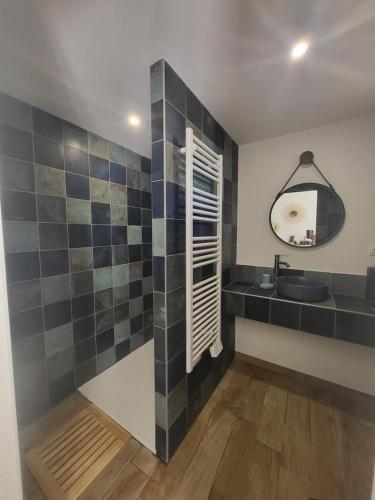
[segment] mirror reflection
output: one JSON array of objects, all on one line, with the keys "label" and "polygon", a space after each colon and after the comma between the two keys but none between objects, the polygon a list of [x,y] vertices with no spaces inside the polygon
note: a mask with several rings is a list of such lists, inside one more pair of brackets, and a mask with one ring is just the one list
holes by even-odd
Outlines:
[{"label": "mirror reflection", "polygon": [[314,247],[325,243],[334,237],[342,227],[345,217],[345,210],[342,200],[333,189],[318,183],[305,183],[290,187],[275,200],[270,212],[270,224],[275,235],[282,241],[288,245],[301,248]]}]

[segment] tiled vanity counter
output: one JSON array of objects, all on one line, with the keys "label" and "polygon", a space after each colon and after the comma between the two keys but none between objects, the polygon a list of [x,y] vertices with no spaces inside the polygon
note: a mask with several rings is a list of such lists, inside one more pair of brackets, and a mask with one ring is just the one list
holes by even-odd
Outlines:
[{"label": "tiled vanity counter", "polygon": [[235,281],[223,288],[222,299],[224,311],[228,314],[319,335],[351,342],[375,348],[375,304],[369,304],[361,297],[330,293],[327,301],[315,303],[298,302],[278,296],[277,290],[264,291],[258,285],[242,281]]}]

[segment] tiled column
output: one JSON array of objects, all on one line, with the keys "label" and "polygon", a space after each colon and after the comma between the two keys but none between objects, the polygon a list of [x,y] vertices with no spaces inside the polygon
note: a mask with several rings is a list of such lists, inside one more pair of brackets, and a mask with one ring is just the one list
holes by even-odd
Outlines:
[{"label": "tiled column", "polygon": [[156,444],[158,456],[168,462],[184,437],[189,426],[194,420],[224,372],[233,355],[234,341],[234,324],[232,319],[222,317],[226,329],[223,336],[224,352],[215,360],[206,354],[191,374],[186,375],[185,268],[185,162],[180,150],[185,144],[185,127],[190,126],[198,136],[219,153],[224,155],[224,167],[223,282],[229,281],[236,259],[237,173],[237,146],[168,64],[163,59],[151,66],[152,134],[152,193],[153,229],[154,312],[156,415]]}]

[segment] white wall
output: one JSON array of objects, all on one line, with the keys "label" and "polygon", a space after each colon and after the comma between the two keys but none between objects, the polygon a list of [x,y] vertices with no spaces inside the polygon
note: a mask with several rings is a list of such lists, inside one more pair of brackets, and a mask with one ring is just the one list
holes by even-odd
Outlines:
[{"label": "white wall", "polygon": [[[368,255],[369,244],[375,241],[375,114],[339,122],[271,139],[240,146],[239,151],[238,250],[237,263],[261,266],[273,266],[274,253],[287,254],[292,267],[310,270],[359,274],[366,274],[366,266],[375,265],[375,258]],[[347,215],[344,227],[334,240],[321,247],[312,249],[295,249],[280,242],[273,234],[268,223],[269,211],[277,193],[298,163],[299,154],[306,150],[313,151],[318,166],[334,186],[345,204]],[[291,184],[321,180],[314,168],[300,168]]]},{"label": "white wall", "polygon": [[373,349],[343,341],[328,338],[241,318],[236,318],[236,351],[310,375],[375,396],[375,349]]},{"label": "white wall", "polygon": [[[264,266],[273,266],[274,253],[287,254],[291,267],[319,271],[365,274],[367,265],[375,265],[375,258],[368,255],[368,245],[375,240],[375,114],[365,116],[242,146],[239,150],[238,251],[237,264]],[[236,318],[236,350],[240,352],[367,393],[375,395],[375,349],[244,319]],[[335,187],[346,207],[347,215],[345,226],[336,238],[324,246],[312,249],[295,249],[279,242],[272,232],[268,222],[269,210],[276,195],[298,162],[299,154],[306,150],[313,150],[317,164]],[[293,183],[320,179],[310,166],[299,171]]]},{"label": "white wall", "polygon": [[22,500],[22,493],[19,451],[15,402],[12,361],[7,297],[3,245],[2,225],[0,223],[0,382],[0,467],[0,500]]}]

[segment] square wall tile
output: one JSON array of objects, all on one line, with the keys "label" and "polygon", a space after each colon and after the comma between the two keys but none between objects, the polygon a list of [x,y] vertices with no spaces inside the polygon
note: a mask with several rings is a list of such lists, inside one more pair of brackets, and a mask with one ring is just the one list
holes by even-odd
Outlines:
[{"label": "square wall tile", "polygon": [[163,103],[160,99],[160,101],[154,102],[151,106],[151,122],[152,138],[152,142],[160,141],[163,137]]},{"label": "square wall tile", "polygon": [[0,154],[9,157],[31,162],[34,161],[32,137],[30,133],[4,124],[0,122]]},{"label": "square wall tile", "polygon": [[65,398],[74,392],[75,386],[74,372],[70,371],[57,380],[53,381],[50,381],[49,386],[49,394],[50,404],[53,405],[57,404]]},{"label": "square wall tile", "polygon": [[94,269],[94,287],[95,291],[102,290],[112,287],[112,269],[113,268],[110,267],[106,268]]},{"label": "square wall tile", "polygon": [[[89,178],[84,176],[70,173],[66,172],[66,195],[71,198],[76,198],[86,200],[90,200],[90,187]],[[93,198],[93,193],[91,194],[92,198]]]},{"label": "square wall tile", "polygon": [[53,304],[46,305],[44,308],[44,327],[46,331],[71,322],[72,320],[72,307],[70,299],[62,302],[57,302]]},{"label": "square wall tile", "polygon": [[292,302],[271,300],[270,323],[288,328],[299,330],[300,321],[300,305]]},{"label": "square wall tile", "polygon": [[333,337],[334,333],[335,325],[335,316],[336,314],[334,310],[316,307],[311,307],[302,305],[301,308],[301,330],[304,331],[315,334],[328,337]]},{"label": "square wall tile", "polygon": [[95,134],[89,132],[88,136],[88,140],[89,150],[90,154],[106,159],[110,158],[109,157],[109,141]]},{"label": "square wall tile", "polygon": [[73,334],[74,344],[78,344],[82,341],[95,335],[95,321],[94,314],[77,320],[73,322]]},{"label": "square wall tile", "polygon": [[245,297],[240,294],[224,292],[222,295],[222,307],[226,314],[233,316],[244,317],[244,305]]},{"label": "square wall tile", "polygon": [[37,334],[42,333],[43,329],[43,313],[41,308],[20,312],[11,316],[10,319],[10,325],[11,337],[13,341],[16,341],[31,337]]},{"label": "square wall tile", "polygon": [[24,130],[30,132],[32,131],[32,110],[31,106],[13,97],[6,94],[0,92],[0,122],[9,125],[18,129]]},{"label": "square wall tile", "polygon": [[38,224],[31,222],[3,222],[4,246],[6,252],[25,252],[38,250]]},{"label": "square wall tile", "polygon": [[152,144],[152,173],[151,177],[152,181],[163,180],[164,178],[164,140],[160,140]]},{"label": "square wall tile", "polygon": [[49,167],[40,165],[35,165],[35,177],[36,191],[38,194],[64,197],[66,193],[65,173],[63,171]]},{"label": "square wall tile", "polygon": [[110,246],[112,242],[111,230],[111,226],[109,225],[93,225],[92,228],[92,243],[94,247],[99,247]]},{"label": "square wall tile", "polygon": [[104,203],[110,203],[110,184],[109,182],[91,178],[91,199],[93,202]]},{"label": "square wall tile", "polygon": [[375,318],[370,316],[361,315],[347,312],[337,311],[336,314],[336,323],[335,338],[364,345],[364,346],[375,347]]},{"label": "square wall tile", "polygon": [[39,223],[39,244],[41,250],[47,250],[64,249],[68,247],[67,226],[66,224],[46,223]]},{"label": "square wall tile", "polygon": [[8,284],[8,300],[9,310],[11,314],[14,313],[29,309],[39,308],[42,304],[41,283],[40,278],[35,280],[27,281],[18,283]]},{"label": "square wall tile", "polygon": [[160,60],[151,66],[150,70],[151,88],[151,103],[158,101],[164,97],[164,61]]},{"label": "square wall tile", "polygon": [[165,104],[165,124],[166,134],[165,139],[178,147],[183,147],[185,144],[185,127],[186,125],[184,116],[166,101]]},{"label": "square wall tile", "polygon": [[34,147],[35,163],[48,166],[59,169],[64,170],[64,153],[62,144],[46,138],[37,136],[34,136]]},{"label": "square wall tile", "polygon": [[40,252],[40,256],[41,272],[43,277],[52,276],[62,274],[67,274],[69,271],[69,259],[67,250],[52,250]]},{"label": "square wall tile", "polygon": [[43,302],[45,305],[53,303],[58,302],[64,301],[70,298],[71,294],[70,287],[70,275],[68,274],[63,275],[48,277],[42,279],[42,286]]},{"label": "square wall tile", "polygon": [[70,278],[71,284],[71,291],[72,297],[90,293],[93,291],[93,271],[86,271],[84,272],[72,273]]},{"label": "square wall tile", "polygon": [[73,323],[68,323],[53,329],[49,330],[45,335],[45,342],[46,358],[50,357],[72,347],[73,345]]},{"label": "square wall tile", "polygon": [[6,157],[0,155],[0,184],[3,189],[7,189],[24,191],[28,191],[30,192],[35,191],[34,168],[33,163]]},{"label": "square wall tile", "polygon": [[67,198],[67,222],[75,224],[87,224],[85,225],[91,224],[91,204],[89,200],[86,200],[74,198]]},{"label": "square wall tile", "polygon": [[110,165],[110,182],[122,185],[126,185],[127,183],[127,172],[125,167],[119,164],[111,162]]},{"label": "square wall tile", "polygon": [[20,341],[13,343],[12,348],[13,363],[14,369],[21,369],[29,364],[33,364],[39,362],[45,358],[45,353],[44,338],[43,334],[38,334]]},{"label": "square wall tile", "polygon": [[23,252],[21,253],[10,253],[6,255],[6,267],[7,279],[8,283],[18,282],[32,280],[40,277],[40,269],[39,252]]},{"label": "square wall tile", "polygon": [[39,222],[46,222],[65,223],[67,222],[66,209],[66,198],[54,196],[38,195],[37,198],[37,204],[38,218]]},{"label": "square wall tile", "polygon": [[186,110],[186,87],[184,83],[174,70],[170,67],[168,63],[165,63],[165,98],[179,111],[185,116]]},{"label": "square wall tile", "polygon": [[94,358],[90,360],[77,366],[75,371],[77,387],[81,386],[93,378],[97,375],[96,363],[96,359]]},{"label": "square wall tile", "polygon": [[88,148],[88,132],[80,127],[74,124],[68,122],[64,122],[63,128],[64,136],[64,141],[65,145],[68,145],[75,148],[80,149],[87,152]]},{"label": "square wall tile", "polygon": [[110,142],[109,147],[109,159],[112,161],[125,165],[125,149],[124,147],[114,143]]},{"label": "square wall tile", "polygon": [[171,255],[167,256],[166,261],[167,271],[167,291],[170,291],[180,287],[185,286],[186,280],[185,274],[186,268],[186,254],[179,254],[177,255]]},{"label": "square wall tile", "polygon": [[37,217],[36,210],[36,194],[18,191],[4,190],[1,193],[1,199],[2,219],[8,221],[36,221]]},{"label": "square wall tile", "polygon": [[33,122],[33,128],[34,134],[51,139],[58,142],[63,142],[63,121],[59,118],[44,111],[37,108],[32,108]]},{"label": "square wall tile", "polygon": [[[264,298],[251,296],[246,296],[244,304],[244,317],[250,319],[263,322],[268,323],[270,319],[270,301],[268,298]],[[229,310],[225,311],[229,314]]]},{"label": "square wall tile", "polygon": [[84,248],[69,248],[69,254],[70,272],[77,272],[89,270],[93,268],[93,252],[91,247]]}]

